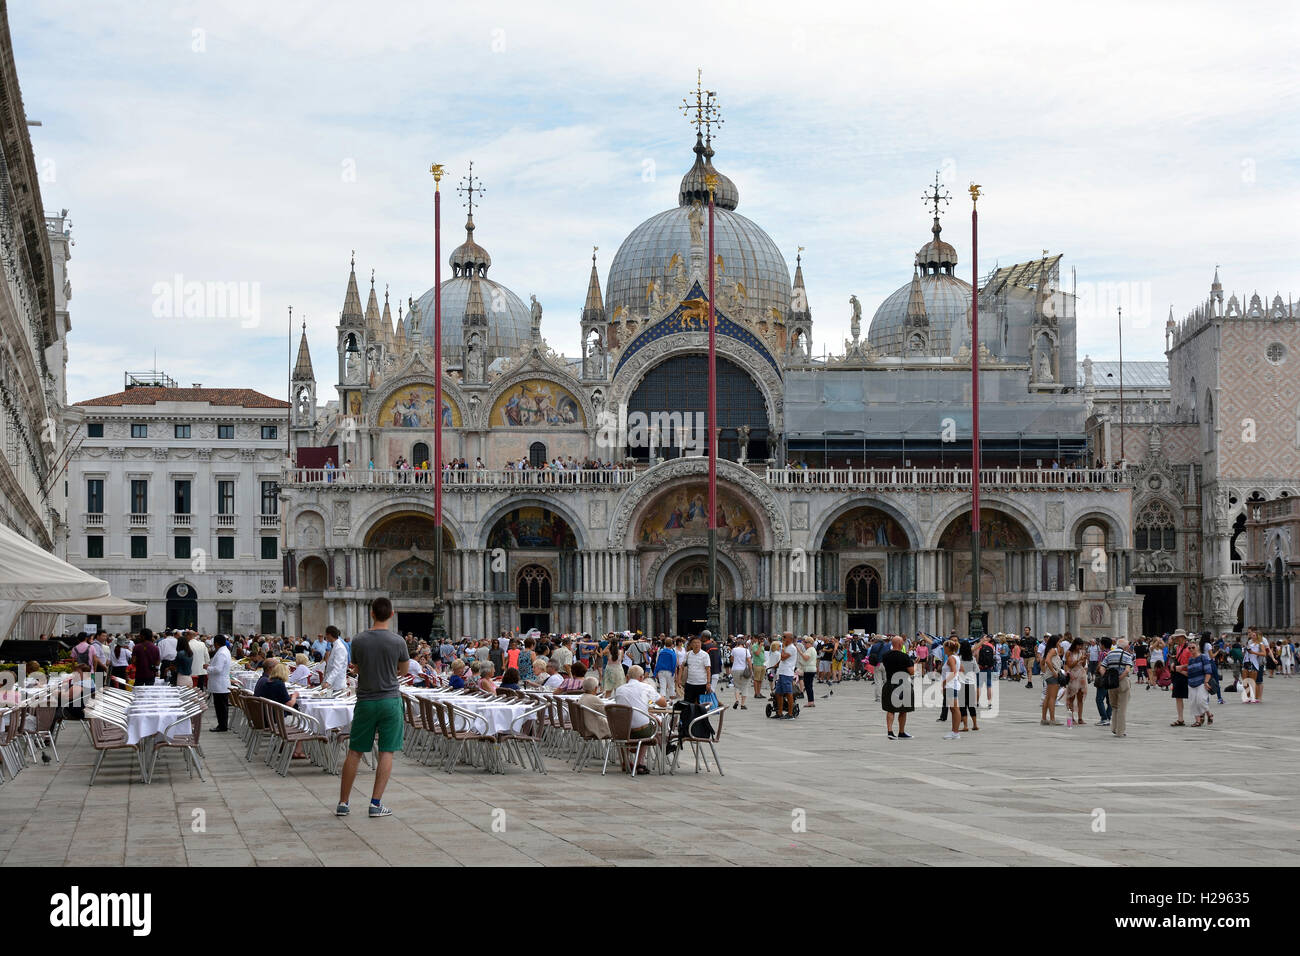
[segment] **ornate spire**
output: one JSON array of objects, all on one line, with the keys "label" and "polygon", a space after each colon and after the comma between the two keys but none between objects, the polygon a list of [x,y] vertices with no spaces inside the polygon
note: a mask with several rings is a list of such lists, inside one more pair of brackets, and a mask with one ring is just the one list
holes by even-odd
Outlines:
[{"label": "ornate spire", "polygon": [[932,274],[944,273],[952,275],[958,260],[955,248],[941,239],[940,211],[942,205],[946,205],[950,200],[950,196],[946,191],[940,192],[941,183],[939,174],[936,170],[934,186],[923,195],[923,201],[932,207],[932,239],[918,250],[914,263],[927,273]]},{"label": "ornate spire", "polygon": [[703,89],[700,79],[701,71],[697,71],[697,88],[684,99],[681,109],[697,131],[697,141],[693,150],[696,155],[695,163],[683,178],[679,191],[679,205],[688,206],[697,202],[704,204],[708,202],[709,192],[706,182],[708,174],[718,176],[714,197],[715,207],[734,211],[740,199],[735,184],[726,176],[717,172],[712,163],[714,152],[711,143],[713,132],[723,124],[714,91]]},{"label": "ornate spire", "polygon": [[405,330],[405,324],[403,320],[402,307],[399,301],[398,316],[392,340],[392,345],[394,352],[400,353],[405,350],[407,343],[407,338]]},{"label": "ornate spire", "polygon": [[314,372],[311,361],[306,333],[306,324],[304,320],[302,327],[302,331],[298,353],[292,377],[295,382],[315,381]]},{"label": "ornate spire", "polygon": [[380,331],[379,323],[380,315],[375,287],[374,270],[372,271],[368,301],[365,312],[366,325],[373,338],[378,338]]},{"label": "ornate spire", "polygon": [[915,267],[909,290],[909,296],[906,315],[906,326],[917,328],[929,327],[928,318],[920,278],[919,267]]},{"label": "ornate spire", "polygon": [[581,317],[582,323],[605,323],[605,313],[596,262],[596,250],[593,246],[592,265],[587,293]]},{"label": "ornate spire", "polygon": [[394,335],[392,316],[389,301],[389,290],[386,283],[383,309],[380,321],[380,334],[384,342],[392,342]]},{"label": "ornate spire", "polygon": [[801,254],[804,247],[798,246],[796,257],[796,270],[793,283],[792,292],[791,317],[794,318],[811,316],[801,263]]},{"label": "ornate spire", "polygon": [[463,325],[466,329],[471,326],[486,326],[487,322],[486,310],[481,290],[478,274],[472,274],[471,282],[464,313]]},{"label": "ornate spire", "polygon": [[469,172],[463,179],[463,185],[457,187],[457,191],[465,197],[463,204],[467,207],[466,238],[464,243],[454,249],[449,258],[449,262],[453,270],[453,278],[471,275],[485,276],[491,264],[491,258],[485,249],[474,240],[473,235],[475,228],[473,217],[476,194],[481,197],[485,190],[478,178],[473,175],[472,161],[469,165]]},{"label": "ornate spire", "polygon": [[353,250],[350,267],[350,271],[340,323],[345,326],[358,326],[363,325],[365,319],[360,300],[355,273],[355,253]]}]

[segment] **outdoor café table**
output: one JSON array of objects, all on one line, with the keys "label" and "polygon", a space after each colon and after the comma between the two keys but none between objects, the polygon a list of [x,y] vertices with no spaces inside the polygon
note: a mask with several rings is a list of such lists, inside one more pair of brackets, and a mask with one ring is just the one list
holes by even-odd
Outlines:
[{"label": "outdoor caf\u00e9 table", "polygon": [[530,711],[536,709],[537,705],[529,702],[472,697],[427,689],[416,689],[409,692],[415,695],[448,702],[461,709],[482,717],[487,725],[480,721],[471,721],[460,715],[456,715],[456,730],[468,730],[495,735],[501,733],[522,731],[523,717]]},{"label": "outdoor caf\u00e9 table", "polygon": [[252,693],[255,691],[256,684],[262,673],[261,671],[251,670],[246,671],[234,672],[230,676],[239,683],[247,692]]},{"label": "outdoor caf\u00e9 table", "polygon": [[351,725],[357,697],[352,695],[333,697],[318,695],[307,689],[294,689],[299,695],[296,709],[302,713],[317,719],[326,733],[333,731],[347,732]]},{"label": "outdoor caf\u00e9 table", "polygon": [[[151,693],[142,688],[136,692],[127,711],[127,743],[133,745],[147,741],[155,735],[162,733],[186,715],[178,694]],[[172,727],[168,735],[169,739],[177,733],[187,732],[183,726]]]}]

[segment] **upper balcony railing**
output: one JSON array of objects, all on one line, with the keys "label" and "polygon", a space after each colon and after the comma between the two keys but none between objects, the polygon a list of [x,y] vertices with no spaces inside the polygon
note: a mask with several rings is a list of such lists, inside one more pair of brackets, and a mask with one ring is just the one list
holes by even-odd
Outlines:
[{"label": "upper balcony railing", "polygon": [[[925,468],[892,467],[810,469],[768,467],[761,475],[772,488],[842,487],[907,489],[912,488],[943,489],[970,488],[972,469],[949,467]],[[444,490],[463,491],[522,488],[559,490],[596,489],[630,485],[649,465],[603,469],[550,470],[486,469],[445,469]],[[1086,489],[1114,489],[1126,486],[1130,480],[1126,470],[1111,468],[985,468],[979,473],[982,487],[1029,490],[1065,488]],[[356,488],[404,486],[433,489],[433,472],[424,470],[295,468],[286,470],[283,481],[288,486]]]},{"label": "upper balcony railing", "polygon": [[[443,486],[447,491],[505,488],[546,488],[558,490],[628,485],[634,481],[637,473],[635,468],[612,468],[614,469],[532,470],[444,469]],[[284,480],[287,484],[301,486],[334,486],[353,488],[402,486],[432,489],[435,480],[432,470],[408,469],[374,469],[353,467],[338,469],[305,468],[287,469]]]},{"label": "upper balcony railing", "polygon": [[[766,471],[766,482],[775,487],[833,486],[883,488],[970,488],[972,481],[972,469],[951,467],[917,468],[872,467],[866,468],[773,468]],[[998,468],[980,469],[980,482],[982,487],[1026,489],[1042,489],[1063,487],[1090,489],[1116,488],[1126,485],[1129,479],[1124,469],[1107,468]]]}]

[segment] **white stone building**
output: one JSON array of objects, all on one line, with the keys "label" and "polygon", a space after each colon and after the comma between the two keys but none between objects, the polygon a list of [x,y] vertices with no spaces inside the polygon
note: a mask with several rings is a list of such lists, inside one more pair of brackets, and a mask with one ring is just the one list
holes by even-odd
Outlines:
[{"label": "white stone building", "polygon": [[138,619],[89,620],[112,632],[130,627],[196,626],[207,633],[277,632],[281,626],[276,613],[281,576],[279,480],[286,449],[287,403],[245,388],[177,387],[169,378],[127,374],[125,391],[77,403],[66,411],[67,427],[80,437],[68,471],[68,561],[110,582],[113,594],[148,606]]},{"label": "white stone building", "polygon": [[43,209],[37,164],[32,151],[7,25],[0,17],[0,521],[49,551],[61,552],[62,485],[56,478],[65,441],[60,410],[65,400],[64,345],[68,329],[66,302],[70,292],[64,269],[70,242],[62,216],[47,220]]}]

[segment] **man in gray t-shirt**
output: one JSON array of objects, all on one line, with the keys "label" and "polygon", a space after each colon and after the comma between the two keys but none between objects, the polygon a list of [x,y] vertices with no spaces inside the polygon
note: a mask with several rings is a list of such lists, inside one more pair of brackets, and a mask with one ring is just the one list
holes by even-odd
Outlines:
[{"label": "man in gray t-shirt", "polygon": [[407,662],[409,657],[405,640],[395,632],[386,628],[371,628],[356,635],[351,642],[351,657],[358,670],[356,693],[358,701],[387,699],[399,697],[398,665]]},{"label": "man in gray t-shirt", "polygon": [[351,657],[358,673],[356,692],[357,696],[350,732],[348,753],[341,771],[340,799],[335,815],[346,816],[350,811],[348,802],[362,754],[378,750],[373,792],[368,812],[370,818],[387,817],[392,812],[382,804],[382,796],[391,773],[394,753],[402,749],[404,724],[404,710],[398,683],[399,675],[404,674],[409,657],[405,640],[389,627],[394,611],[389,598],[381,597],[372,601],[371,612],[374,625],[351,640]]}]

